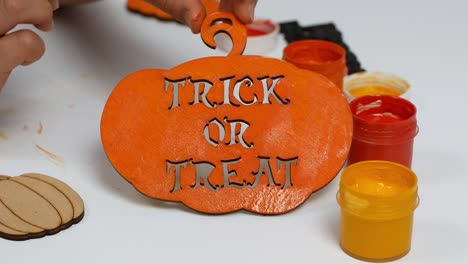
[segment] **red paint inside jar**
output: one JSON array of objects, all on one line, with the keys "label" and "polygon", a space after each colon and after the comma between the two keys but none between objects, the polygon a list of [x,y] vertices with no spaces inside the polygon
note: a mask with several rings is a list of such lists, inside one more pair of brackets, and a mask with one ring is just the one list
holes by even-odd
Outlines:
[{"label": "red paint inside jar", "polygon": [[416,112],[415,108],[412,104],[408,104],[406,100],[404,101],[397,97],[387,96],[371,96],[366,99],[358,100],[350,106],[355,117],[361,119],[365,120],[369,122],[378,123],[393,123],[402,121],[412,117]]},{"label": "red paint inside jar", "polygon": [[270,33],[274,31],[276,27],[277,26],[270,21],[268,20],[255,20],[254,22],[246,26],[247,32],[247,36],[249,37],[262,36]]},{"label": "red paint inside jar", "polygon": [[400,97],[381,95],[359,97],[350,103],[350,107],[353,114],[354,128],[353,140],[349,157],[349,164],[366,160],[386,160],[396,162],[411,168],[413,147],[413,140],[418,131],[416,119],[416,108],[412,103]]}]

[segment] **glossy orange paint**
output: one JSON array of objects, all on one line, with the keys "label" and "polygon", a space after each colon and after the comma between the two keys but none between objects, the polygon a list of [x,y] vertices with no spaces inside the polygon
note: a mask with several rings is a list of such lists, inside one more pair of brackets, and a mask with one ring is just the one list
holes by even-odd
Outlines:
[{"label": "glossy orange paint", "polygon": [[[127,8],[135,12],[137,12],[147,16],[153,16],[163,20],[172,20],[173,18],[171,15],[163,11],[157,7],[143,0],[127,0]],[[205,7],[206,13],[209,14],[213,13],[217,11],[219,6],[219,2],[215,0],[202,0],[202,2]]]},{"label": "glossy orange paint", "polygon": [[288,212],[299,206],[314,192],[322,188],[336,176],[346,159],[352,139],[352,116],[345,97],[335,85],[323,76],[310,71],[300,69],[282,60],[257,56],[243,56],[242,51],[246,41],[246,29],[231,13],[215,13],[207,18],[202,26],[202,38],[209,47],[216,47],[212,36],[220,31],[229,33],[234,41],[231,53],[225,57],[206,57],[184,63],[169,70],[153,69],[142,70],[129,75],[119,83],[110,96],[103,111],[101,123],[101,134],[104,150],[115,169],[141,193],[157,199],[181,202],[198,211],[213,214],[226,213],[242,209],[262,214],[279,214]]},{"label": "glossy orange paint", "polygon": [[324,75],[332,81],[342,90],[343,80],[348,71],[346,64],[346,50],[339,45],[329,41],[319,40],[299,40],[291,43],[286,46],[283,51],[283,59],[295,65],[300,68],[316,72]]}]

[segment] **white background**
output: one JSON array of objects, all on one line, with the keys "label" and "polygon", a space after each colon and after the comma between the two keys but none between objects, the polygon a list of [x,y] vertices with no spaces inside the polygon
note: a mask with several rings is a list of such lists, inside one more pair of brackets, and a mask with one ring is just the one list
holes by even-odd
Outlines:
[{"label": "white background", "polygon": [[[115,172],[107,160],[100,143],[99,125],[101,112],[109,94],[118,81],[128,74],[143,68],[168,69],[189,60],[221,53],[208,48],[184,26],[128,13],[123,0],[105,0],[92,4],[62,10],[56,14],[56,27],[53,32],[42,35],[47,45],[47,52],[41,61],[33,65],[16,69],[0,95],[0,168],[0,174],[16,175],[28,172],[39,172],[54,176],[66,182],[82,195],[86,206],[86,215],[82,222],[56,235],[23,242],[17,242],[0,239],[0,263],[261,263],[360,263],[344,253],[338,245],[339,209],[335,199],[339,177],[296,210],[285,215],[268,217],[242,212],[219,216],[202,215],[178,204],[160,202],[144,197]],[[302,25],[334,21],[366,69],[394,73],[408,80],[413,85],[412,100],[417,106],[420,132],[415,141],[413,169],[419,177],[420,206],[416,209],[412,249],[410,254],[394,263],[468,263],[467,193],[468,151],[467,85],[468,67],[468,3],[462,0],[338,1],[299,1],[259,0],[256,17],[266,17],[278,22],[297,19]],[[35,149],[37,144],[63,158],[63,163],[55,162]],[[268,55],[280,59],[285,42],[282,38],[276,49]],[[43,123],[43,134],[37,134],[39,122]]]}]

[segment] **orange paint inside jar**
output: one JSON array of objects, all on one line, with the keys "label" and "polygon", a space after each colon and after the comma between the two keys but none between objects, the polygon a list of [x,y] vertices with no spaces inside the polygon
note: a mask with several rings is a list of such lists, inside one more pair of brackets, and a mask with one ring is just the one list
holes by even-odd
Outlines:
[{"label": "orange paint inside jar", "polygon": [[292,42],[283,49],[283,60],[291,63],[300,68],[316,72],[325,76],[341,89],[343,86],[343,81],[348,71],[346,64],[346,52],[344,48],[332,42],[320,40],[301,40],[299,41]]},{"label": "orange paint inside jar", "polygon": [[388,261],[397,259],[407,254],[410,250],[413,224],[413,214],[419,202],[417,191],[417,176],[408,168],[399,164],[386,161],[364,161],[352,165],[346,168],[341,175],[340,188],[337,194],[337,200],[341,208],[340,243],[345,252],[356,258],[368,261]]}]

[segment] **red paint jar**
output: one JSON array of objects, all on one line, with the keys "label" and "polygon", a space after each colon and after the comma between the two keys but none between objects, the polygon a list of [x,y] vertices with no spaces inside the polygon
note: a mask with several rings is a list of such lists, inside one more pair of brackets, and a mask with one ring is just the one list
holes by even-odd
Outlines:
[{"label": "red paint jar", "polygon": [[416,118],[416,107],[410,102],[400,97],[381,95],[371,95],[357,98],[350,103],[354,126],[353,131],[353,139],[348,160],[348,164],[352,164],[360,161],[369,160],[384,160],[396,162],[411,168],[414,138],[418,132],[418,128]]},{"label": "red paint jar", "polygon": [[286,46],[283,52],[283,60],[291,63],[300,68],[310,70],[321,74],[327,77],[341,89],[343,85],[343,80],[348,71],[346,64],[346,52],[344,48],[332,42],[320,40],[302,40],[293,42]]}]

